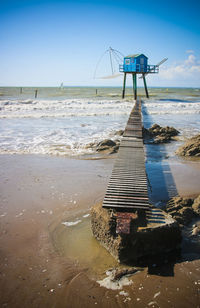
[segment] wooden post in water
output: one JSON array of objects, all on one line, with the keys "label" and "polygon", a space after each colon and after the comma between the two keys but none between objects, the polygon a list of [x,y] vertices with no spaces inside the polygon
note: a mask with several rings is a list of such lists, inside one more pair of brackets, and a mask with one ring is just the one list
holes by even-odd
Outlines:
[{"label": "wooden post in water", "polygon": [[123,85],[122,96],[122,100],[125,96],[125,92],[126,80],[126,73],[124,73],[124,80]]},{"label": "wooden post in water", "polygon": [[146,74],[142,74],[144,85],[147,99],[148,97],[149,99],[149,96],[146,82],[145,75]]},{"label": "wooden post in water", "polygon": [[136,74],[132,74],[133,81],[133,85],[134,99],[137,100],[137,76],[136,78],[137,75]]},{"label": "wooden post in water", "polygon": [[96,88],[96,96],[98,91]]},{"label": "wooden post in water", "polygon": [[38,90],[36,88],[35,93],[35,98],[37,98]]},{"label": "wooden post in water", "polygon": [[22,87],[20,87],[20,94],[22,94]]}]

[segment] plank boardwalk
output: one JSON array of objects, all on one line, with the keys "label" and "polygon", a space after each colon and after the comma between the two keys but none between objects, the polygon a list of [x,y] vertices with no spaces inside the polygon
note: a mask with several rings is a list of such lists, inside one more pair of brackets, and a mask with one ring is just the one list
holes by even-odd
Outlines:
[{"label": "plank boardwalk", "polygon": [[[145,158],[143,144],[142,129],[141,106],[141,101],[137,100],[130,114],[120,145],[118,155],[113,167],[112,174],[109,181],[103,203],[103,208],[112,208],[118,211],[119,223],[121,229],[126,228],[129,223],[123,225],[123,221],[130,220],[131,216],[126,216],[126,213],[120,215],[119,212],[126,212],[132,213],[136,210],[149,210],[149,202],[147,184],[147,180],[145,168]],[[124,230],[124,233],[128,233],[130,230]]]}]

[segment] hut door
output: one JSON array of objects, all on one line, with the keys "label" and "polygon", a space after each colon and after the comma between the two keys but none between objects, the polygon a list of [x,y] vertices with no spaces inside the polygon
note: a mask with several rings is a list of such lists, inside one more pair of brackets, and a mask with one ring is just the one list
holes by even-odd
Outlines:
[{"label": "hut door", "polygon": [[142,56],[140,59],[140,71],[143,72],[144,70],[144,59]]}]

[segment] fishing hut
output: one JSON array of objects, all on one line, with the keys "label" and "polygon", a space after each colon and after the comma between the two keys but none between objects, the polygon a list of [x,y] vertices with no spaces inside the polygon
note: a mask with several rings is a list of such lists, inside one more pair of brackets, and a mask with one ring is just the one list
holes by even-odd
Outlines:
[{"label": "fishing hut", "polygon": [[159,71],[159,66],[161,63],[156,64],[158,65],[149,65],[148,62],[148,57],[143,54],[132,54],[134,55],[129,55],[125,57],[122,65],[119,65],[119,71],[123,73],[124,73],[123,89],[122,94],[122,98],[126,97],[125,96],[126,79],[127,75],[128,74],[132,74],[133,84],[134,99],[136,100],[137,98],[137,75],[140,74],[143,79],[146,96],[148,99],[149,97],[146,80],[145,76],[150,73],[158,73]]},{"label": "fishing hut", "polygon": [[[159,66],[165,62],[168,58],[165,58],[161,61],[155,65],[148,65],[148,57],[143,54],[135,54],[129,55],[125,57],[121,52],[110,47],[103,54],[100,58],[96,66],[94,74],[94,79],[98,78],[103,79],[107,79],[119,77],[123,72],[124,74],[123,89],[122,94],[122,98],[124,98],[125,94],[126,80],[127,74],[132,74],[133,84],[134,99],[137,100],[137,75],[139,74],[141,79],[143,79],[146,96],[148,99],[149,97],[146,80],[146,76],[149,74],[154,74],[159,72]],[[111,75],[107,75],[102,77],[97,77],[97,70],[101,62],[105,55],[109,56],[108,59],[109,59],[110,65],[106,65],[111,68]],[[123,60],[123,64],[121,64],[122,62]]]}]

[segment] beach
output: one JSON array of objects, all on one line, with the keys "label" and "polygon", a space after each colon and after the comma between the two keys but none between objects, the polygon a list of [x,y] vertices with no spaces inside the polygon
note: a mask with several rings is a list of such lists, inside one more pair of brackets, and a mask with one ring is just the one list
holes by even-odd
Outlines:
[{"label": "beach", "polygon": [[[0,189],[1,199],[0,226],[1,230],[0,249],[1,266],[0,273],[0,303],[2,307],[162,307],[199,307],[200,297],[200,272],[199,245],[187,246],[184,241],[182,257],[179,261],[158,266],[154,264],[148,268],[144,268],[132,276],[123,278],[122,286],[109,280],[109,270],[116,268],[123,268],[92,236],[90,224],[90,209],[95,203],[102,203],[116,154],[102,155],[95,152],[90,143],[96,144],[106,138],[118,140],[117,130],[124,128],[133,104],[131,97],[124,101],[120,100],[120,89],[99,89],[100,96],[95,98],[94,89],[80,88],[64,89],[62,94],[59,89],[41,90],[38,99],[31,98],[30,89],[25,89],[23,95],[19,98],[18,89],[1,89],[1,109],[0,152],[1,180]],[[150,101],[145,100],[142,108],[144,126],[148,128],[154,123],[173,126],[180,131],[179,140],[166,145],[145,145],[147,177],[152,186],[148,196],[153,205],[160,207],[172,196],[179,195],[188,197],[200,195],[200,160],[185,160],[176,156],[175,151],[187,138],[200,132],[199,110],[200,102],[200,92],[193,89],[170,90],[162,89],[151,89],[152,95]]]}]

